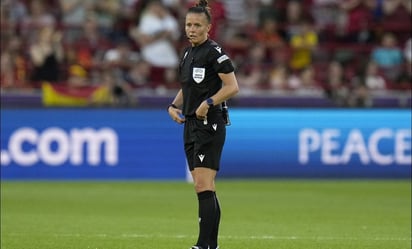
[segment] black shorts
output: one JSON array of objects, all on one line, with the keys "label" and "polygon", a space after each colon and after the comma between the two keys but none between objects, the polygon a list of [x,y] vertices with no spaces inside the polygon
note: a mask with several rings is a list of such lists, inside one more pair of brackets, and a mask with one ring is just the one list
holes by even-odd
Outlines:
[{"label": "black shorts", "polygon": [[199,120],[195,117],[186,117],[186,120],[184,128],[184,147],[188,164],[190,171],[194,170],[195,167],[206,167],[218,171],[220,167],[220,161],[226,135],[226,127],[221,112],[219,111],[213,113],[209,113],[207,119],[207,125],[203,120]]}]

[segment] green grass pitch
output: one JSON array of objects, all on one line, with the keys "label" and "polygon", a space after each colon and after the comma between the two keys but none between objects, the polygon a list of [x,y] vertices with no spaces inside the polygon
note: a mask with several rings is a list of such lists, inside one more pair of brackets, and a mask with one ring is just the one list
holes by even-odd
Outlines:
[{"label": "green grass pitch", "polygon": [[[225,180],[218,179],[217,186],[222,208],[220,243],[220,249],[411,249],[411,180],[390,181],[386,180]],[[132,181],[118,182],[99,182],[11,182],[1,182],[1,249],[188,249],[197,239],[197,200],[191,184],[183,182]]]}]

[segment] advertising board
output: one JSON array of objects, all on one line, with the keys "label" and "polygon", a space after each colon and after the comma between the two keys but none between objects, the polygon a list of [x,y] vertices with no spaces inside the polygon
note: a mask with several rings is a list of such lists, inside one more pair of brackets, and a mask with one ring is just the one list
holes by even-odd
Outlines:
[{"label": "advertising board", "polygon": [[[220,177],[227,178],[293,177],[338,177],[405,178],[411,177],[411,114],[406,110],[305,109],[304,109],[232,109],[230,113],[232,125],[227,128],[227,137],[221,164]],[[8,179],[185,179],[186,172],[182,138],[183,126],[173,123],[164,110],[120,109],[32,109],[23,110],[10,109],[1,111],[1,179]]]}]

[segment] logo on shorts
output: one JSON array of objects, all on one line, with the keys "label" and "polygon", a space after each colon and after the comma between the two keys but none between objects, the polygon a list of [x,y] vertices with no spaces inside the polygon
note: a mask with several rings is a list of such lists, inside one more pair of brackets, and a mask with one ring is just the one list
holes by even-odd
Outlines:
[{"label": "logo on shorts", "polygon": [[212,127],[216,132],[217,128],[217,124],[216,123],[212,125]]},{"label": "logo on shorts", "polygon": [[194,81],[199,84],[200,83],[204,80],[205,74],[205,68],[201,68],[195,67],[193,69],[192,76]]},{"label": "logo on shorts", "polygon": [[202,154],[198,155],[198,156],[201,162],[203,162],[205,155],[203,154]]}]

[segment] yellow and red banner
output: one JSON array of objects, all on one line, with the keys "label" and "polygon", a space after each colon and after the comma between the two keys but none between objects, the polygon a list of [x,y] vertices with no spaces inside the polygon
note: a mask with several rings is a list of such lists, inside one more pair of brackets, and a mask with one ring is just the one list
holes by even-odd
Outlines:
[{"label": "yellow and red banner", "polygon": [[103,86],[71,86],[67,84],[52,84],[48,82],[44,82],[42,85],[42,101],[45,106],[87,106],[99,102],[96,97],[100,100],[105,98],[101,97],[102,94],[105,95],[108,93],[107,88]]}]

